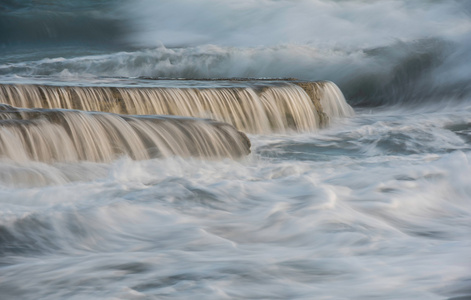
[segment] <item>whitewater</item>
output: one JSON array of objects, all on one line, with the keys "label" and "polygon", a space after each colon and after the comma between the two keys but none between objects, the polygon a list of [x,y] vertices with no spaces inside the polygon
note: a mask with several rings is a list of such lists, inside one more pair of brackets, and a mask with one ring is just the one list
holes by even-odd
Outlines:
[{"label": "whitewater", "polygon": [[10,0],[0,3],[0,299],[439,299],[462,300],[471,298],[471,6],[468,1],[340,0],[191,1],[187,0],[26,1]]}]

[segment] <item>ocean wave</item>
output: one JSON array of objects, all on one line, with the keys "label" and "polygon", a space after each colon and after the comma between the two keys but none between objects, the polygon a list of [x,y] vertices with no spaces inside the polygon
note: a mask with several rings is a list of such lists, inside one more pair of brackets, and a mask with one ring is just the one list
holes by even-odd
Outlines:
[{"label": "ocean wave", "polygon": [[151,49],[67,58],[58,57],[0,65],[0,73],[4,78],[13,75],[27,77],[47,77],[53,80],[92,80],[104,77],[137,78],[189,78],[193,79],[242,77],[249,78],[270,78],[291,77],[303,80],[329,80],[337,83],[352,104],[374,105],[408,103],[418,103],[456,99],[460,99],[471,91],[471,86],[467,80],[470,71],[462,65],[471,52],[465,52],[469,45],[462,45],[437,39],[426,39],[407,43],[399,41],[385,47],[369,48],[350,52],[342,50],[322,50],[314,47],[301,45],[287,45],[270,47],[240,48],[209,45],[185,48],[167,48],[163,46]]}]

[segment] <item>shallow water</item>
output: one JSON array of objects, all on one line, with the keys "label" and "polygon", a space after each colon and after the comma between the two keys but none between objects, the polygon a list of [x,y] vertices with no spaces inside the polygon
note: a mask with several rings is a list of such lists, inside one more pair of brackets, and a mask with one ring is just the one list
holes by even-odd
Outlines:
[{"label": "shallow water", "polygon": [[[469,134],[471,119],[469,110],[424,114],[357,112],[356,117],[341,121],[322,133],[291,136],[251,136],[253,154],[242,160],[209,161],[177,158],[136,161],[124,158],[110,164],[87,163],[18,165],[2,161],[0,200],[2,198],[1,291],[11,298],[118,298],[122,299],[159,298],[294,298],[299,299],[330,298],[438,299],[469,294],[469,249],[471,245],[471,212],[469,176],[471,172]],[[425,127],[430,135],[417,142]]]}]

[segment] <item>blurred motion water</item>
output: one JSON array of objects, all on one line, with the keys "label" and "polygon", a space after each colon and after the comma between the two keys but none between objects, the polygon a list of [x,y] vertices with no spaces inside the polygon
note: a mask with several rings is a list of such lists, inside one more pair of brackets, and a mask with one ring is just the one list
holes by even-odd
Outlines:
[{"label": "blurred motion water", "polygon": [[468,1],[343,0],[137,1],[108,0],[102,1],[7,0],[0,3],[0,132],[0,299],[468,299],[471,295],[471,6]]}]

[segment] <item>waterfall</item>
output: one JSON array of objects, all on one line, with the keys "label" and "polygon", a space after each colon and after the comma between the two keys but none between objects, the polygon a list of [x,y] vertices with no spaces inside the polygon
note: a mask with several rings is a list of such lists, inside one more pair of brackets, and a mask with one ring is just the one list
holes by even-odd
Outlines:
[{"label": "waterfall", "polygon": [[325,81],[319,82],[298,82],[294,81],[265,84],[255,83],[244,86],[201,88],[190,87],[176,88],[172,87],[138,88],[106,87],[74,87],[34,85],[0,85],[0,102],[17,107],[30,108],[58,108],[108,112],[120,114],[159,115],[173,115],[204,118],[211,118],[234,125],[238,130],[250,133],[257,133],[286,132],[290,130],[294,130],[299,132],[312,131],[327,125],[331,118],[353,115],[353,111],[346,101],[341,92],[334,83]]},{"label": "waterfall", "polygon": [[192,156],[210,158],[230,157],[235,158],[248,154],[250,150],[250,142],[246,136],[228,124],[211,120],[166,116],[126,116],[108,113],[58,109],[21,109],[6,105],[0,105],[0,158],[7,159],[17,162],[34,161],[51,162],[71,162],[83,160],[101,162],[108,162],[121,156],[126,155],[137,160],[159,157],[167,157],[176,155],[184,157]]}]

